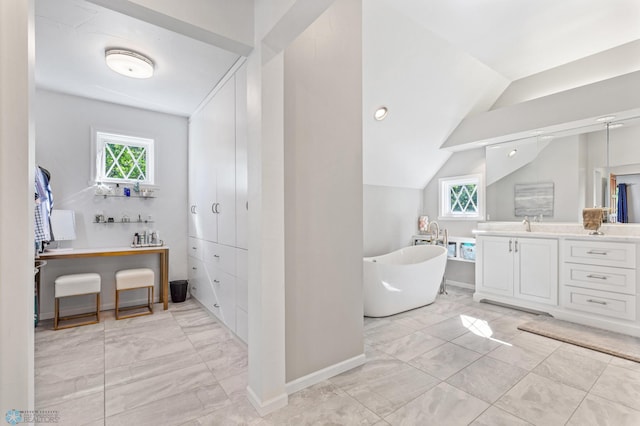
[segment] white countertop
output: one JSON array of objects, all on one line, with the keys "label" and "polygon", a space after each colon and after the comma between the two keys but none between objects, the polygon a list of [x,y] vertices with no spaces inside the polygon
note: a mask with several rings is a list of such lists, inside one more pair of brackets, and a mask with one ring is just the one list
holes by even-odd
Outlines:
[{"label": "white countertop", "polygon": [[524,224],[520,222],[481,222],[473,233],[477,236],[508,236],[540,238],[566,238],[597,241],[619,241],[640,242],[640,224],[603,224],[600,230],[604,235],[590,235],[590,231],[583,228],[581,223],[545,223],[531,222],[531,232],[527,232]]}]

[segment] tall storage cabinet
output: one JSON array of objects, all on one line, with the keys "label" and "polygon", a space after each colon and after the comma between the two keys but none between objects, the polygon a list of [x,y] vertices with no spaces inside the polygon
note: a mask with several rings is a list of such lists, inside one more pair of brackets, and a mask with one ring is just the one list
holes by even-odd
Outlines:
[{"label": "tall storage cabinet", "polygon": [[247,244],[247,188],[246,73],[244,65],[220,87],[211,99],[195,114],[190,118],[189,127],[189,270],[192,295],[243,340],[247,340],[246,272],[238,268],[247,268],[245,263]]}]

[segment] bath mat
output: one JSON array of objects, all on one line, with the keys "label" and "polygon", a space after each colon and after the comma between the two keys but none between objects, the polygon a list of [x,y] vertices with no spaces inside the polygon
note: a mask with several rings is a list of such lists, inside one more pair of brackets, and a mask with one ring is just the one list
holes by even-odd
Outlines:
[{"label": "bath mat", "polygon": [[519,324],[518,329],[547,337],[590,349],[619,357],[640,363],[640,338],[582,325],[560,320],[550,317],[541,317],[537,319],[520,325]]}]

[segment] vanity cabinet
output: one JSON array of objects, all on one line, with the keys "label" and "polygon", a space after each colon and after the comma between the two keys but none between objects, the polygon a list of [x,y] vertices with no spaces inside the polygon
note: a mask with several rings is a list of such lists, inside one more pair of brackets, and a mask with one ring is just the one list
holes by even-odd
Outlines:
[{"label": "vanity cabinet", "polygon": [[636,282],[636,244],[632,243],[588,241],[580,240],[565,240],[564,245],[564,254],[562,272],[562,295],[561,302],[562,306],[568,309],[614,318],[632,321],[636,320],[636,301],[637,297]]},{"label": "vanity cabinet", "polygon": [[[192,296],[223,322],[231,330],[241,334],[241,338],[246,341],[247,303],[238,298],[237,281],[246,286],[245,280],[238,280],[238,275],[247,277],[245,271],[238,273],[236,258],[238,251],[247,249],[247,149],[246,66],[241,66],[189,120],[189,185],[188,189],[189,209],[189,277]],[[238,305],[240,302],[240,321],[236,321]],[[240,290],[241,297],[247,291]],[[241,327],[238,332],[237,323]]]},{"label": "vanity cabinet", "polygon": [[481,293],[485,293],[550,305],[558,305],[558,240],[546,238],[529,238],[490,236],[482,236],[477,238],[476,280],[477,290]]}]

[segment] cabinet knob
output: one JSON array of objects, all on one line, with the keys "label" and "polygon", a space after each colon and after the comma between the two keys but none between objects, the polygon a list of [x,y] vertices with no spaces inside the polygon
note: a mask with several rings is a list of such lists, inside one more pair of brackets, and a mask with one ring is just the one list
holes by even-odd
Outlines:
[{"label": "cabinet knob", "polygon": [[217,304],[214,304],[215,309],[216,308],[219,308],[220,307],[219,304],[215,303]]}]

